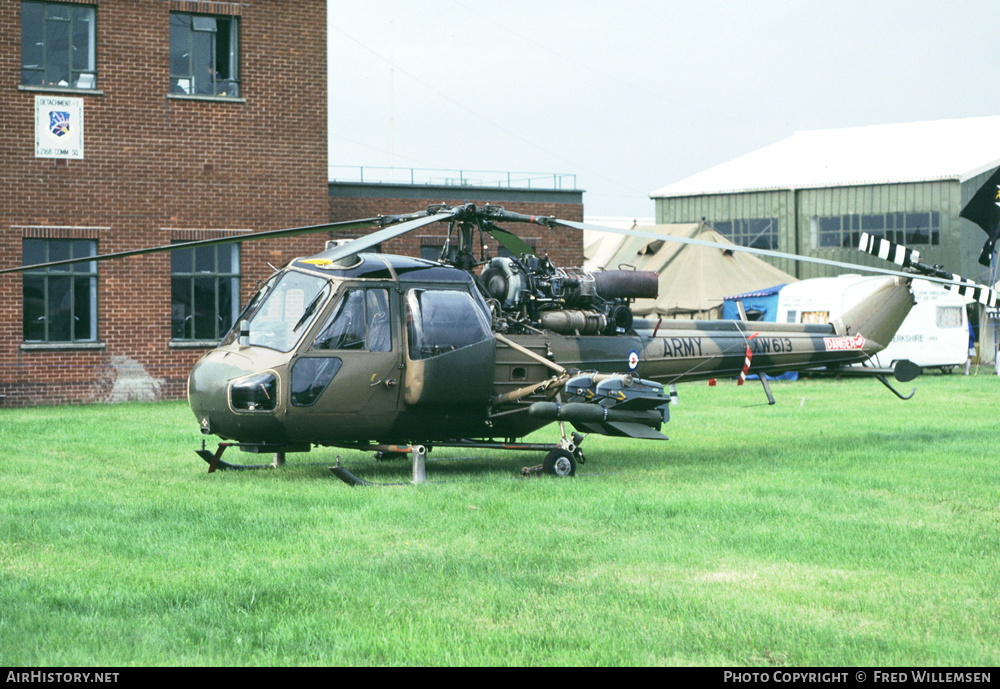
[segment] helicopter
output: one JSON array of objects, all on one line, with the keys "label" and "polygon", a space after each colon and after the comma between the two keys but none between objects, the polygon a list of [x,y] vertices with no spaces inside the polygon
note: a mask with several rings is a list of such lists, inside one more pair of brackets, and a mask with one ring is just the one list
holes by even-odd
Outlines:
[{"label": "helicopter", "polygon": [[[375,227],[375,232],[344,242],[331,242],[324,252],[294,259],[273,273],[250,299],[227,336],[193,366],[188,379],[188,402],[203,435],[221,440],[213,453],[203,445],[197,453],[213,470],[277,467],[287,455],[322,446],[372,451],[389,458],[413,454],[413,482],[426,482],[424,462],[431,446],[544,452],[544,462],[523,472],[572,477],[586,458],[580,445],[588,434],[666,441],[661,427],[668,422],[672,385],[691,381],[779,373],[792,370],[844,367],[868,360],[888,344],[914,303],[909,282],[918,273],[995,307],[996,292],[919,262],[919,254],[884,239],[863,235],[861,249],[896,263],[896,269],[864,268],[886,276],[871,295],[828,325],[750,322],[746,320],[704,321],[634,318],[630,305],[635,299],[656,297],[657,274],[624,268],[592,272],[558,267],[498,223],[525,223],[577,229],[594,229],[665,239],[660,235],[511,212],[494,205],[441,205],[413,213],[256,234],[257,238]],[[448,235],[437,261],[372,252],[379,244],[434,223],[447,223]],[[680,241],[859,269],[854,265],[680,237]],[[274,455],[271,464],[240,464],[221,459],[233,446],[246,453]],[[559,426],[558,440],[549,444],[518,440],[553,423]],[[104,259],[235,240],[216,239],[98,257]],[[904,383],[919,374],[919,367],[900,361],[893,372]],[[368,484],[337,462],[332,471],[351,486]],[[491,257],[484,236],[491,234],[510,255]],[[770,403],[774,401],[764,375],[759,376]]]}]

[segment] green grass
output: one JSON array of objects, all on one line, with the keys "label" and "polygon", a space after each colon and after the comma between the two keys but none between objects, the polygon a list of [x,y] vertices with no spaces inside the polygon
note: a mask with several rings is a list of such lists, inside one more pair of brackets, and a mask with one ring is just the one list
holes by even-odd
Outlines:
[{"label": "green grass", "polygon": [[[201,445],[197,425],[184,403],[0,410],[0,480],[0,665],[255,665],[994,665],[1000,662],[1000,471],[996,457],[998,377],[976,377],[929,375],[917,380],[918,395],[904,403],[870,380],[773,383],[778,405],[766,406],[759,385],[685,385],[662,444],[590,436],[584,444],[589,459],[575,479],[519,478],[518,469],[541,461],[538,455],[433,450],[425,486],[349,488],[326,469],[339,453],[358,476],[385,483],[409,481],[410,462],[376,463],[367,454],[327,449],[291,456],[280,471],[208,473],[192,450]],[[543,443],[556,437],[553,426],[531,438]]]}]

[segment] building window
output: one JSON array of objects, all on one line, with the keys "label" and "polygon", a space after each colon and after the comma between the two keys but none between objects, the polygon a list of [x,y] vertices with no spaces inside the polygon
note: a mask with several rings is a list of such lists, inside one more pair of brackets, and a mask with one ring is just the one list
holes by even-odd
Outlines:
[{"label": "building window", "polygon": [[95,42],[95,8],[91,6],[48,2],[21,2],[21,85],[61,88],[94,89],[96,75]]},{"label": "building window", "polygon": [[735,244],[759,249],[772,250],[778,250],[778,218],[754,218],[752,219],[739,219],[728,221],[711,222],[710,226]]},{"label": "building window", "polygon": [[938,245],[940,241],[940,214],[936,210],[922,212],[895,212],[879,214],[829,216],[814,218],[811,225],[816,229],[813,239],[813,248],[858,248],[861,232],[907,246],[922,245]]},{"label": "building window", "polygon": [[170,92],[174,94],[223,97],[237,97],[239,93],[238,52],[238,17],[170,13],[170,59],[171,81]]},{"label": "building window", "polygon": [[171,290],[172,296],[171,320],[173,341],[219,341],[232,327],[236,317],[239,303],[239,251],[236,243],[218,246],[178,249],[171,252],[172,276]]},{"label": "building window", "polygon": [[[25,271],[23,277],[23,338],[25,342],[50,343],[83,342],[97,342],[97,271],[96,260],[63,266],[56,266]],[[24,239],[23,244],[23,260],[26,266],[96,255],[96,241],[90,240]]]}]

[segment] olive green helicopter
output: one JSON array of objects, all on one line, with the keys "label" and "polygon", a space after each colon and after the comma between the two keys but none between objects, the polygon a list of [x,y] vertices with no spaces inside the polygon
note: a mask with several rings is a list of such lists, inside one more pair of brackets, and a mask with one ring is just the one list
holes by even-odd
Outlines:
[{"label": "olive green helicopter", "polygon": [[[871,268],[765,250],[510,212],[498,206],[433,206],[419,212],[195,242],[102,256],[98,260],[225,242],[374,227],[373,233],[344,242],[330,242],[325,252],[293,260],[275,272],[251,298],[227,336],[195,364],[188,378],[188,401],[203,434],[221,439],[214,453],[203,445],[197,452],[213,470],[273,467],[284,463],[287,453],[309,452],[316,445],[372,451],[384,457],[413,455],[413,482],[426,481],[424,463],[429,447],[454,447],[545,452],[542,464],[523,471],[572,477],[585,459],[581,446],[587,433],[664,441],[673,385],[691,381],[793,371],[843,368],[867,360],[887,346],[912,307],[911,278],[919,274],[996,307],[996,292],[920,262],[917,253],[884,239],[863,234],[860,249],[894,262],[895,268]],[[636,319],[630,307],[635,299],[656,298],[658,274],[628,269],[589,272],[558,267],[498,223],[531,223],[554,228],[593,229],[788,258],[883,274],[885,278],[870,296],[828,324],[792,324],[739,320]],[[434,223],[448,224],[447,238],[437,261],[371,252],[379,244]],[[267,464],[234,464],[221,459],[232,446],[247,453],[274,455]],[[526,443],[518,440],[552,423],[558,423],[558,438],[553,443]],[[913,380],[920,368],[900,361],[893,370],[898,381]],[[338,462],[333,473],[352,485],[367,484]],[[492,235],[510,255],[490,257],[484,236]],[[759,376],[769,400],[774,401],[764,375]],[[880,370],[878,379],[892,389]]]}]

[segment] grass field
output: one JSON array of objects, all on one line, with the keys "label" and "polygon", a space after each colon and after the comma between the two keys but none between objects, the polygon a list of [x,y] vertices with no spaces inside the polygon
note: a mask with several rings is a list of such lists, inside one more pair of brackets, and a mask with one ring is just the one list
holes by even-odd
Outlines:
[{"label": "grass field", "polygon": [[[903,403],[872,380],[774,382],[777,406],[767,407],[760,387],[685,385],[668,427],[669,443],[637,442],[591,436],[583,443],[589,460],[574,479],[519,478],[520,467],[539,462],[539,456],[435,449],[426,468],[431,485],[351,489],[327,470],[338,453],[358,476],[385,483],[409,481],[409,462],[375,463],[369,455],[326,449],[292,456],[280,471],[209,473],[192,451],[201,445],[197,424],[183,402],[0,410],[2,500],[0,504],[0,664],[9,666],[252,665],[997,665],[1000,661],[1000,466],[997,458],[999,378],[929,375],[917,380],[917,396]],[[531,439],[546,443],[556,437],[553,426]]]}]

